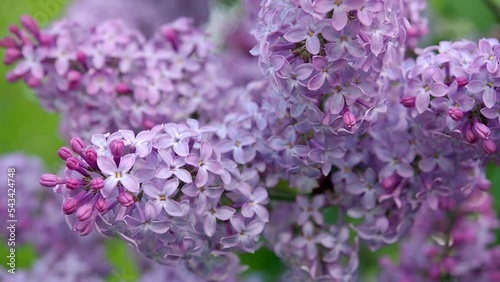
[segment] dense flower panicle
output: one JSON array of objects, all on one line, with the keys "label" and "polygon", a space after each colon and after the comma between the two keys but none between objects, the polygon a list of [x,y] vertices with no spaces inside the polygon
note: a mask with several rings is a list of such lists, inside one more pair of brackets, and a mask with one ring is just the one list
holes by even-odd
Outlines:
[{"label": "dense flower panicle", "polygon": [[[15,168],[15,210],[14,218],[10,219],[16,219],[16,235],[15,239],[16,247],[32,244],[38,257],[38,259],[30,269],[16,269],[16,274],[12,275],[4,268],[0,268],[0,280],[5,281],[99,281],[111,273],[110,267],[106,262],[105,251],[102,247],[102,239],[94,235],[83,239],[67,229],[65,218],[58,210],[60,202],[56,195],[46,190],[41,190],[37,178],[44,169],[41,160],[35,157],[31,157],[20,153],[4,155],[0,159],[0,169],[5,172],[10,168]],[[8,192],[7,181],[0,183],[2,191],[0,199],[6,208]],[[0,232],[1,240],[5,242],[9,236],[9,229],[3,228]],[[0,209],[0,215],[5,223],[9,219],[7,209]]]},{"label": "dense flower panicle", "polygon": [[64,136],[81,136],[88,140],[93,133],[104,133],[121,129],[131,129],[136,132],[153,126],[164,121],[178,121],[189,117],[194,114],[203,115],[204,112],[212,112],[221,90],[229,86],[229,81],[220,77],[222,70],[220,65],[211,56],[212,47],[203,32],[193,27],[191,19],[183,18],[162,26],[151,38],[147,39],[138,31],[130,28],[120,21],[109,21],[90,27],[84,27],[75,22],[64,20],[53,24],[49,29],[41,31],[33,20],[34,27],[25,24],[25,20],[32,20],[25,15],[22,28],[12,28],[12,34],[3,39],[1,46],[7,49],[4,63],[15,64],[15,69],[8,74],[9,81],[23,80],[35,90],[45,108],[63,114],[61,130]]},{"label": "dense flower panicle", "polygon": [[94,0],[77,0],[72,2],[65,11],[65,16],[82,25],[89,28],[93,26],[98,22],[119,19],[127,23],[127,25],[135,29],[139,30],[147,36],[152,36],[160,26],[167,22],[171,22],[180,17],[189,17],[194,19],[196,25],[204,24],[208,19],[212,0],[145,0],[147,1],[121,0],[100,1]]},{"label": "dense flower panicle", "polygon": [[[233,152],[228,151],[224,139],[218,141],[213,128],[200,127],[193,119],[181,124],[161,124],[148,131],[142,131],[137,135],[136,140],[141,136],[142,142],[134,145],[126,140],[134,136],[130,131],[122,130],[109,134],[92,136],[92,145],[87,145],[79,138],[71,139],[71,149],[62,147],[59,154],[66,163],[66,169],[63,177],[52,175],[43,175],[40,181],[43,186],[52,187],[64,197],[63,210],[74,230],[83,235],[88,235],[95,229],[102,235],[119,237],[134,245],[146,256],[163,264],[172,265],[182,261],[190,269],[201,275],[200,271],[226,256],[228,250],[240,250],[252,253],[258,246],[259,236],[268,220],[266,205],[269,198],[266,189],[259,187],[258,174],[245,185],[234,185],[239,175],[239,166],[243,168],[248,159],[244,151],[240,161],[238,150]],[[242,143],[241,147],[245,150],[249,143]]]},{"label": "dense flower panicle", "polygon": [[485,192],[477,191],[467,198],[461,197],[453,197],[445,199],[439,198],[439,210],[433,210],[426,204],[418,213],[415,224],[407,239],[402,243],[401,258],[399,264],[394,264],[388,258],[384,258],[380,261],[383,270],[379,281],[441,281],[445,280],[462,281],[496,281],[500,276],[498,260],[499,246],[491,247],[495,240],[495,232],[499,227],[499,223],[492,205],[493,198]]},{"label": "dense flower panicle", "polygon": [[463,141],[463,146],[477,148],[477,155],[481,155],[482,159],[497,152],[497,148],[499,141],[496,132],[499,124],[498,115],[498,85],[500,85],[499,59],[498,54],[500,47],[497,39],[481,39],[478,44],[469,41],[443,42],[436,46],[428,47],[417,52],[418,56],[415,60],[407,60],[405,71],[404,89],[401,98],[402,103],[411,110],[412,114],[420,124],[436,133],[442,134]]}]

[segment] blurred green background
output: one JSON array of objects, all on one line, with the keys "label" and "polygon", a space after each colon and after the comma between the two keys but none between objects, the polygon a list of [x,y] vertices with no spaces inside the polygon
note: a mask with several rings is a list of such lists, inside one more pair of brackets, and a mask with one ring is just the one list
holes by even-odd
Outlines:
[{"label": "blurred green background", "polygon": [[[4,79],[10,68],[0,64],[0,126],[2,130],[0,141],[0,154],[20,151],[41,157],[49,170],[56,171],[61,165],[56,153],[59,147],[63,145],[64,141],[58,137],[58,125],[59,117],[55,114],[44,111],[31,91],[20,83],[10,84]],[[424,45],[434,44],[442,40],[452,40],[465,38],[476,39],[483,37],[500,37],[500,0],[429,0],[428,14],[430,22],[431,35],[425,40]],[[66,0],[1,0],[0,5],[0,36],[6,36],[9,24],[18,24],[21,15],[30,14],[45,26],[64,12],[64,6],[70,1]],[[125,244],[118,240],[109,240],[106,244],[109,259],[114,269],[114,273],[107,281],[135,281],[141,275],[131,252]],[[242,255],[242,262],[249,265],[251,270],[246,273],[260,272],[269,281],[276,281],[277,276],[285,268],[270,250],[262,249],[254,255]],[[363,248],[361,255],[361,269],[362,281],[374,281],[377,270],[377,260],[382,253],[397,259],[397,246],[389,246],[374,254]],[[490,164],[488,171],[488,176],[493,183],[492,190],[496,197],[495,206],[500,213],[500,169]],[[19,258],[18,267],[29,267],[36,258],[34,250],[29,246],[25,246],[18,249]],[[4,267],[4,256],[5,248],[2,244],[0,248],[1,257],[0,262]],[[227,6],[236,1],[222,0]],[[3,59],[3,49],[0,55]]]}]

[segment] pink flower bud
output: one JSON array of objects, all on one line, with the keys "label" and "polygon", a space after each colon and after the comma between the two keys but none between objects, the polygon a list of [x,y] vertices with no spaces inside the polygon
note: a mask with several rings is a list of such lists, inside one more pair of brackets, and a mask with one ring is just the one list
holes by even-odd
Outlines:
[{"label": "pink flower bud", "polygon": [[476,187],[481,190],[484,191],[489,191],[491,188],[491,182],[487,179],[483,177],[476,182]]},{"label": "pink flower bud", "polygon": [[382,185],[385,190],[388,191],[392,190],[396,185],[398,181],[398,179],[396,175],[392,175],[386,178],[382,181]]},{"label": "pink flower bud", "polygon": [[71,157],[66,160],[66,166],[71,170],[76,170],[80,168],[79,161],[75,157]]},{"label": "pink flower bud", "polygon": [[81,79],[82,76],[80,72],[74,70],[70,70],[66,75],[66,79],[68,80],[69,84],[69,89],[72,90],[76,89],[79,87]]},{"label": "pink flower bud", "polygon": [[59,157],[63,160],[67,160],[68,158],[73,157],[73,153],[72,152],[69,148],[65,147],[61,147],[58,152]]},{"label": "pink flower bud", "polygon": [[21,37],[20,34],[20,30],[18,26],[14,25],[10,25],[9,28],[9,32],[13,33],[14,34],[19,37]]},{"label": "pink flower bud", "polygon": [[80,221],[75,225],[74,230],[79,232],[80,234],[80,236],[85,236],[89,234],[93,231],[94,225],[92,220],[88,220],[84,221]]},{"label": "pink flower bud", "polygon": [[21,18],[21,24],[34,35],[37,37],[39,36],[40,32],[40,28],[38,24],[32,17],[27,15],[23,15]]},{"label": "pink flower bud", "polygon": [[87,161],[92,165],[92,164],[96,164],[97,160],[97,153],[94,149],[90,149],[85,152],[85,153]]},{"label": "pink flower bud", "polygon": [[87,55],[82,51],[78,51],[77,54],[77,61],[81,63],[81,64],[85,66],[86,64],[87,59]]},{"label": "pink flower bud", "polygon": [[26,84],[31,88],[36,88],[40,86],[41,85],[41,81],[40,79],[35,77],[32,75],[30,75],[26,80]]},{"label": "pink flower bud", "polygon": [[472,126],[469,124],[466,129],[465,132],[465,137],[467,141],[471,143],[475,143],[476,142],[478,138],[477,137],[472,130]]},{"label": "pink flower bud", "polygon": [[463,120],[462,119],[464,116],[464,114],[460,109],[456,108],[450,108],[448,112],[449,116],[454,120],[457,121]]},{"label": "pink flower bud", "polygon": [[13,37],[9,36],[5,37],[0,39],[0,47],[7,48],[15,48],[17,45],[16,41]]},{"label": "pink flower bud", "polygon": [[41,33],[39,40],[41,45],[47,47],[48,47],[52,46],[55,40],[55,38],[54,37],[50,35],[45,33]]},{"label": "pink flower bud", "polygon": [[488,154],[492,154],[496,152],[497,148],[496,149],[496,145],[494,141],[490,139],[484,139],[482,143],[482,147],[484,151]]},{"label": "pink flower bud", "polygon": [[22,57],[22,54],[19,49],[15,48],[8,48],[5,52],[4,63],[7,65],[14,63],[14,62]]},{"label": "pink flower bud", "polygon": [[90,183],[91,187],[95,190],[99,190],[103,188],[104,186],[104,180],[101,178],[95,178],[90,181]]},{"label": "pink flower bud", "polygon": [[458,87],[465,87],[468,83],[469,82],[467,78],[465,77],[458,77],[454,80],[457,81],[458,85]]},{"label": "pink flower bud", "polygon": [[102,198],[98,198],[100,199],[96,202],[96,209],[100,212],[101,212],[105,211],[107,207],[107,203],[106,199]]},{"label": "pink flower bud", "polygon": [[81,154],[85,147],[85,145],[82,139],[78,137],[75,137],[70,140],[70,145],[73,151],[77,153],[77,154]]},{"label": "pink flower bud", "polygon": [[78,208],[76,214],[78,220],[80,221],[84,221],[90,218],[92,214],[93,210],[93,208],[92,204],[85,204]]},{"label": "pink flower bud", "polygon": [[123,206],[128,207],[129,207],[133,205],[134,203],[134,197],[130,193],[124,192],[118,196],[119,203]]},{"label": "pink flower bud", "polygon": [[177,39],[177,33],[174,29],[170,28],[166,27],[168,28],[163,28],[162,33],[166,40],[170,42],[175,42]]},{"label": "pink flower bud", "polygon": [[67,215],[73,214],[77,210],[78,206],[78,201],[75,199],[73,198],[69,198],[71,199],[66,200],[63,205],[63,212]]},{"label": "pink flower bud", "polygon": [[124,94],[131,93],[132,91],[128,85],[127,83],[120,83],[116,86],[116,90],[118,94]]},{"label": "pink flower bud", "polygon": [[124,145],[124,141],[120,139],[116,139],[111,142],[110,147],[111,152],[114,157],[119,158],[123,155],[125,146]]},{"label": "pink flower bud", "polygon": [[400,102],[403,106],[408,108],[415,107],[415,105],[416,97],[410,96],[405,96],[401,98]]},{"label": "pink flower bud", "polygon": [[74,190],[80,187],[81,182],[78,179],[74,178],[68,178],[66,181],[66,187],[71,190]]},{"label": "pink flower bud", "polygon": [[476,121],[474,124],[472,129],[476,136],[482,139],[489,139],[491,132],[489,128],[484,124]]},{"label": "pink flower bud", "polygon": [[43,174],[40,179],[40,183],[42,186],[50,188],[54,187],[60,183],[60,180],[58,176],[53,174]]},{"label": "pink flower bud", "polygon": [[343,121],[346,126],[350,128],[352,128],[356,123],[356,119],[352,112],[348,111],[344,113],[343,117]]}]

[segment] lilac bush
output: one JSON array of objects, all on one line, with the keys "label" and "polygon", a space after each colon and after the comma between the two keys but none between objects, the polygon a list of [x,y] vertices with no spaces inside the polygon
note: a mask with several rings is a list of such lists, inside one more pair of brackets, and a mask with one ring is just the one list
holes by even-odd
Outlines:
[{"label": "lilac bush", "polygon": [[[244,270],[237,253],[253,253],[263,245],[273,251],[289,268],[282,281],[359,281],[360,248],[365,247],[373,251],[404,239],[401,263],[393,264],[384,259],[381,281],[430,281],[442,279],[493,281],[498,278],[498,247],[491,247],[498,224],[491,207],[490,186],[485,177],[485,164],[497,158],[500,69],[500,46],[497,39],[481,39],[477,44],[469,41],[443,42],[436,46],[418,48],[419,41],[428,31],[425,15],[426,1],[374,0],[245,0],[246,13],[233,21],[234,28],[220,33],[222,50],[217,52],[204,32],[184,17],[162,25],[156,30],[137,30],[136,15],[123,15],[124,21],[84,22],[73,21],[71,14],[43,30],[28,16],[21,18],[21,28],[14,26],[0,44],[6,51],[4,62],[15,67],[8,75],[9,82],[21,80],[34,89],[46,109],[59,112],[63,118],[62,131],[70,144],[57,152],[67,166],[61,174],[42,174],[39,184],[51,189],[63,199],[62,210],[71,229],[83,236],[95,234],[123,239],[147,258],[167,267],[175,266],[181,281],[233,281]],[[152,265],[150,277],[164,277],[169,274]]]}]

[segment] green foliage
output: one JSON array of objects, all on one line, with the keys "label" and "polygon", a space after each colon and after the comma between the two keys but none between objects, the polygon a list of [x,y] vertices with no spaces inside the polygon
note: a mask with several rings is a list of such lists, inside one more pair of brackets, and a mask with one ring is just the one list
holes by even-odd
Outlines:
[{"label": "green foliage", "polygon": [[136,260],[132,251],[122,240],[115,238],[106,241],[105,246],[108,260],[112,267],[113,271],[111,275],[107,279],[108,282],[137,281],[139,280],[141,274]]},{"label": "green foliage", "polygon": [[[19,269],[27,269],[31,268],[37,259],[37,254],[35,249],[32,244],[26,244],[15,247],[16,265],[16,271]],[[0,244],[0,263],[2,267],[8,269],[7,264],[9,261],[9,258],[6,257],[10,254],[10,247],[4,244]]]}]

